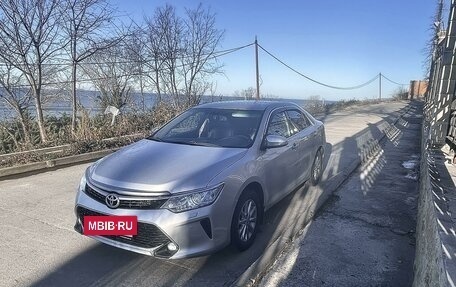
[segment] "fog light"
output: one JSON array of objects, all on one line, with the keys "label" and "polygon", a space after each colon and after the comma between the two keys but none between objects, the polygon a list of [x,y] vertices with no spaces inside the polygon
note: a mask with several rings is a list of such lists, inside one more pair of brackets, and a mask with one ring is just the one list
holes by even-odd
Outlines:
[{"label": "fog light", "polygon": [[162,258],[169,258],[175,254],[178,250],[179,248],[176,243],[170,242],[166,244],[164,244],[154,251],[154,256]]},{"label": "fog light", "polygon": [[177,249],[177,245],[175,243],[171,242],[167,245],[168,250],[172,251],[176,251]]}]

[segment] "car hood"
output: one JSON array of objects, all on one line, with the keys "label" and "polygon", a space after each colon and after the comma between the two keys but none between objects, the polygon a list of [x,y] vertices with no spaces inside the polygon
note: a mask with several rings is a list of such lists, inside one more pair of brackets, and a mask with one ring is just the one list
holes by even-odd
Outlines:
[{"label": "car hood", "polygon": [[159,142],[148,140],[141,140],[114,153],[102,159],[89,169],[89,181],[101,188],[113,191],[140,191],[150,193],[163,193],[167,192],[174,193],[202,188],[206,187],[210,180],[226,168],[242,158],[248,149],[234,148],[209,147]]}]

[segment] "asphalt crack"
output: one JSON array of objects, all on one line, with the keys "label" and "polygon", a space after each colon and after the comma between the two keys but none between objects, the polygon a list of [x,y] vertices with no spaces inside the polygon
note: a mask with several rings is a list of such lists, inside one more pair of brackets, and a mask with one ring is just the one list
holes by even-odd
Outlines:
[{"label": "asphalt crack", "polygon": [[[345,214],[343,214],[328,210],[324,210],[322,215],[325,213],[327,213],[343,219],[349,221],[356,221],[361,222],[368,225],[384,229],[388,229],[391,233],[401,236],[408,236],[412,235],[416,232],[412,230],[407,231],[399,228],[394,227],[392,224],[382,224],[378,222],[373,222],[357,216]],[[346,210],[346,211],[351,212],[350,210]]]}]

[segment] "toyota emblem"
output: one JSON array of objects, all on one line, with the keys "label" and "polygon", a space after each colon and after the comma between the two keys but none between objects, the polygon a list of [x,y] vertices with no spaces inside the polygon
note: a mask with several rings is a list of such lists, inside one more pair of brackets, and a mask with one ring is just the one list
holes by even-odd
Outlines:
[{"label": "toyota emblem", "polygon": [[110,208],[114,209],[116,208],[120,205],[120,201],[119,197],[115,194],[108,194],[105,199],[106,205]]}]

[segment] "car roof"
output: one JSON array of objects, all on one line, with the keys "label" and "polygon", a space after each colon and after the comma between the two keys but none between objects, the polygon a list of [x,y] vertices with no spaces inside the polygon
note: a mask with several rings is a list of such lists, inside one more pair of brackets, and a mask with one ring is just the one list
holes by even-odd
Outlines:
[{"label": "car roof", "polygon": [[254,100],[237,100],[233,101],[224,101],[214,102],[202,104],[194,108],[208,108],[229,109],[252,110],[259,110],[263,111],[269,108],[278,108],[288,106],[292,106],[296,107],[297,105],[295,103],[284,101],[276,101]]}]

